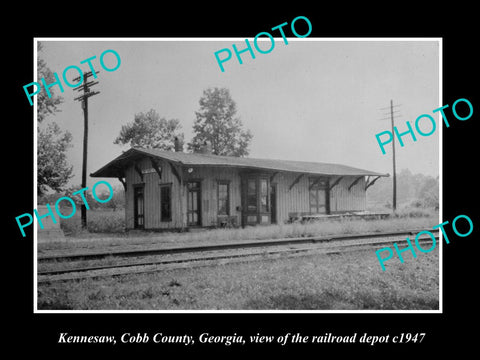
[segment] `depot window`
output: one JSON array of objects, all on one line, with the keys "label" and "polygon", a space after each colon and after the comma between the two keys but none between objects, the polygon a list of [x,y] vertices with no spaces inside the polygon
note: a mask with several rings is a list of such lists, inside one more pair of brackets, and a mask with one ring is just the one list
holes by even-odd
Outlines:
[{"label": "depot window", "polygon": [[309,192],[310,214],[325,214],[329,213],[328,205],[328,179],[320,177],[316,178],[309,178]]},{"label": "depot window", "polygon": [[160,186],[160,197],[161,217],[161,221],[164,222],[168,222],[172,220],[172,211],[171,207],[172,201],[171,197],[172,191],[171,192],[172,185],[170,184],[165,184]]},{"label": "depot window", "polygon": [[218,192],[217,196],[218,200],[218,215],[230,215],[230,205],[229,186],[229,182],[227,181],[219,181],[218,184],[218,188],[217,186]]}]

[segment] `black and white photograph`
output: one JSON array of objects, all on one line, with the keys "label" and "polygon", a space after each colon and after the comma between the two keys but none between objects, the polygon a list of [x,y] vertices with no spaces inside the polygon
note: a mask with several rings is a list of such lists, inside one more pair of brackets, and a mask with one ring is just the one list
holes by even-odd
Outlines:
[{"label": "black and white photograph", "polygon": [[83,357],[149,358],[248,355],[331,357],[403,356],[431,358],[453,350],[459,356],[474,354],[477,332],[467,325],[474,322],[478,248],[478,178],[476,174],[478,100],[474,9],[463,3],[422,7],[418,4],[339,4],[336,10],[323,4],[271,4],[262,12],[259,4],[182,4],[178,9],[160,4],[71,4],[74,11],[52,2],[29,4],[4,21],[4,150],[2,177],[6,234],[2,237],[7,264],[4,279],[6,350],[18,356]]},{"label": "black and white photograph", "polygon": [[[37,310],[259,311],[285,311],[440,311],[440,267],[438,235],[440,187],[440,146],[436,126],[440,114],[432,111],[440,107],[441,39],[373,39],[271,38],[266,36],[249,40],[169,39],[37,39],[37,82],[44,85],[37,97],[37,209],[43,229],[37,224]],[[56,85],[53,69],[63,76]],[[413,119],[428,113],[431,118]],[[432,232],[415,236],[424,229]]]}]

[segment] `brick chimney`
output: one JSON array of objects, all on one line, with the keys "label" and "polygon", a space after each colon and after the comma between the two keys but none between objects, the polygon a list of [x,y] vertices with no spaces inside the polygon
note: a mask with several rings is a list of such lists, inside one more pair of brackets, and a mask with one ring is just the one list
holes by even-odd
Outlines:
[{"label": "brick chimney", "polygon": [[212,146],[210,141],[206,140],[201,147],[199,152],[203,154],[212,154]]},{"label": "brick chimney", "polygon": [[174,151],[177,152],[183,152],[183,144],[181,142],[178,138],[179,137],[175,137],[174,140]]}]

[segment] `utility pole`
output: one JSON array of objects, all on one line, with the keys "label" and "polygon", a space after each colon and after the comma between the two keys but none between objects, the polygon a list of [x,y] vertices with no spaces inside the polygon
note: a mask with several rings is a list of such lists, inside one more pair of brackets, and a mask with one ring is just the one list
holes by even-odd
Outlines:
[{"label": "utility pole", "polygon": [[[83,150],[82,179],[81,187],[86,188],[87,161],[88,149],[88,98],[95,95],[101,93],[97,91],[90,91],[90,87],[94,85],[98,84],[98,81],[88,81],[88,77],[93,76],[92,71],[83,73],[83,84],[73,89],[78,91],[83,90],[83,95],[82,95],[73,99],[76,101],[81,101],[84,115],[84,127]],[[87,229],[87,216],[85,204],[82,201],[81,210],[81,223],[82,229]],[[80,81],[82,77],[78,77],[72,80],[75,81]]]},{"label": "utility pole", "polygon": [[392,148],[393,170],[393,203],[392,207],[394,212],[396,211],[397,198],[396,179],[396,170],[395,149],[395,137],[394,126],[393,105],[393,100],[391,100],[390,103],[391,125],[391,130],[393,138],[392,143]]},{"label": "utility pole", "polygon": [[[395,213],[397,206],[397,200],[396,167],[395,146],[395,142],[394,119],[394,113],[396,113],[399,111],[394,111],[393,107],[397,107],[401,105],[393,105],[393,100],[390,100],[390,107],[386,108],[382,108],[381,110],[385,110],[389,109],[390,111],[389,115],[390,115],[391,124],[392,142],[392,150],[393,172],[393,185],[392,204],[392,208]],[[385,120],[388,118],[382,118],[384,119],[379,119],[381,120]]]}]

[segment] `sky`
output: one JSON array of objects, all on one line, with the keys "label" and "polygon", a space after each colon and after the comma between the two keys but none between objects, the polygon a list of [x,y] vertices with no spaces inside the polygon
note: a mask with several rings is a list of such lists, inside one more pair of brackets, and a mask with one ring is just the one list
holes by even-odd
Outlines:
[{"label": "sky", "polygon": [[[417,116],[428,113],[436,120],[437,130],[429,137],[417,136],[416,143],[408,136],[404,137],[405,147],[396,146],[397,172],[403,169],[436,177],[439,173],[439,115],[431,112],[441,106],[439,43],[438,39],[356,39],[288,38],[288,44],[276,37],[274,49],[268,54],[259,54],[250,38],[255,58],[247,52],[241,54],[243,65],[234,56],[223,64],[225,71],[221,71],[214,55],[216,51],[236,45],[239,50],[246,48],[245,38],[187,39],[123,40],[113,39],[38,39],[44,47],[38,54],[60,78],[65,68],[73,64],[88,72],[88,64],[79,64],[85,59],[96,56],[92,63],[98,74],[99,84],[91,88],[101,93],[89,99],[88,175],[95,171],[129,148],[113,144],[122,126],[134,120],[134,114],[154,109],[163,117],[179,119],[187,142],[193,137],[192,128],[203,91],[210,87],[227,87],[237,106],[237,115],[253,134],[249,157],[335,163],[392,174],[391,144],[386,146],[386,156],[382,153],[374,135],[391,128],[389,110],[391,99],[396,106],[395,123],[400,132],[407,131],[406,120],[414,126]],[[72,99],[79,94],[64,84],[63,94],[56,85],[53,90],[64,98],[61,111],[47,120],[56,122],[73,135],[72,146],[67,156],[74,169],[69,185],[79,185],[81,181],[83,132],[83,112],[79,102]],[[119,68],[111,73],[102,69],[98,58],[108,49],[116,51],[122,60]],[[117,59],[108,52],[104,59],[107,67],[114,67]],[[268,49],[271,45],[269,38],[258,43],[261,49]],[[419,124],[422,131],[428,132],[432,126],[426,121]],[[101,179],[88,177],[87,187]],[[67,73],[70,80],[79,74],[72,70]],[[121,184],[115,179],[110,179],[113,185]]]}]

